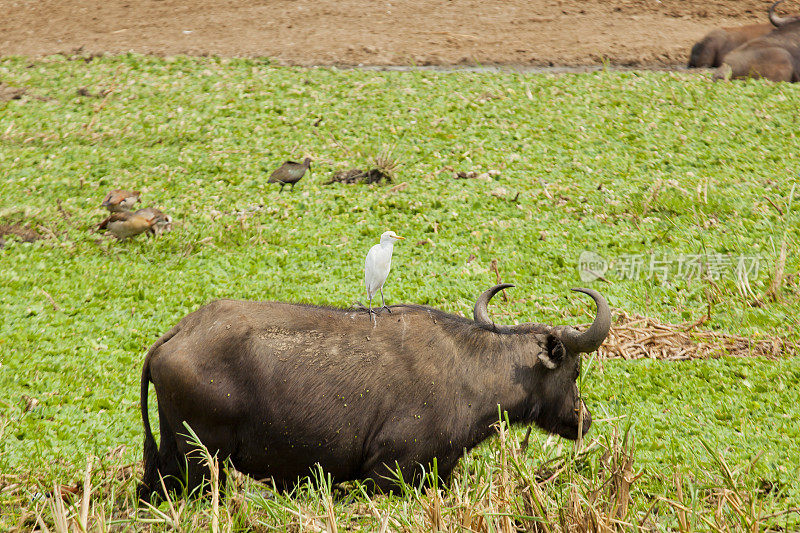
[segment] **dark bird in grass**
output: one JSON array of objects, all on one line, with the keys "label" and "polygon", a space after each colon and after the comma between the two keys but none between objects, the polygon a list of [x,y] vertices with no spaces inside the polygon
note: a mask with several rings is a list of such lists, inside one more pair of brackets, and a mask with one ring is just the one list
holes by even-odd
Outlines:
[{"label": "dark bird in grass", "polygon": [[148,232],[155,236],[171,231],[173,220],[171,216],[167,215],[158,209],[150,207],[137,210],[134,214],[144,216],[151,221],[151,226],[148,230]]},{"label": "dark bird in grass", "polygon": [[126,210],[113,213],[98,225],[98,230],[106,230],[120,240],[124,240],[148,231],[152,231],[155,221],[155,217],[151,214],[136,212],[136,213]]},{"label": "dark bird in grass", "polygon": [[103,200],[101,206],[106,208],[113,213],[129,210],[135,203],[139,201],[140,196],[140,192],[127,190],[116,189],[110,191]]},{"label": "dark bird in grass", "polygon": [[310,170],[311,159],[307,157],[302,163],[291,161],[284,162],[279,168],[272,172],[267,183],[280,183],[281,187],[280,192],[282,192],[283,188],[286,184],[290,184],[293,190],[295,185],[303,176],[307,170]]}]

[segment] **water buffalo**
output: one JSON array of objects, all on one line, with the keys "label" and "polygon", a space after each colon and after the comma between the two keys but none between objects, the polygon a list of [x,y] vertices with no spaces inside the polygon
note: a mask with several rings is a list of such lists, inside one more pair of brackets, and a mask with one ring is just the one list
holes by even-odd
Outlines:
[{"label": "water buffalo", "polygon": [[767,35],[751,40],[731,51],[725,58],[723,63],[714,74],[714,80],[748,77],[765,78],[773,81],[800,82],[800,17],[778,17],[774,12],[776,6],[785,0],[780,0],[769,7],[769,20],[776,28]]},{"label": "water buffalo", "polygon": [[[145,358],[141,380],[141,407],[144,429],[144,477],[136,492],[143,500],[161,493],[159,477],[163,476],[168,491],[179,489],[184,478],[191,490],[201,483],[206,471],[196,460],[186,437],[185,420],[210,451],[230,460],[236,469],[259,479],[269,477],[281,488],[289,488],[318,464],[337,482],[359,479],[378,491],[393,487],[391,470],[400,471],[405,480],[419,480],[424,470],[436,457],[439,476],[445,481],[463,453],[491,436],[500,405],[512,423],[535,423],[546,431],[574,440],[588,431],[592,419],[579,394],[580,354],[595,351],[607,336],[610,325],[610,310],[604,297],[592,289],[574,289],[593,297],[598,311],[592,325],[582,333],[570,327],[529,323],[513,326],[496,325],[488,316],[487,303],[499,291],[512,285],[500,284],[484,292],[474,305],[474,321],[422,305],[395,305],[374,324],[365,309],[343,309],[277,302],[215,301],[190,314],[154,343]],[[151,432],[147,406],[150,381],[157,393],[160,428],[160,449]]]},{"label": "water buffalo", "polygon": [[710,32],[692,47],[688,64],[688,68],[704,68],[719,67],[727,54],[735,48],[753,39],[770,33],[774,28],[771,24],[754,24],[737,27],[718,28]]}]

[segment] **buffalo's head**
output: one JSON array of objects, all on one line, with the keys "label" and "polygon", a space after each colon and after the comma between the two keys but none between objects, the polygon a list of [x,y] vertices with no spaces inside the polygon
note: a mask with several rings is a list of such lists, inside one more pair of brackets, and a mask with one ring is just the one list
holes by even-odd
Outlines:
[{"label": "buffalo's head", "polygon": [[[519,380],[530,393],[529,406],[530,411],[525,417],[545,430],[570,439],[577,439],[580,426],[582,435],[588,431],[592,422],[591,415],[581,398],[577,383],[581,368],[581,354],[594,352],[602,343],[610,330],[610,308],[604,297],[595,290],[579,288],[573,290],[589,295],[596,302],[597,314],[592,324],[586,331],[580,332],[569,326],[554,326],[532,323],[521,324],[516,326],[499,326],[493,323],[489,317],[487,308],[489,300],[499,291],[514,286],[510,284],[499,284],[483,293],[476,302],[474,309],[474,321],[482,327],[510,337],[508,342],[514,349],[525,353],[518,354],[521,362]],[[532,367],[528,361],[534,361]]]}]

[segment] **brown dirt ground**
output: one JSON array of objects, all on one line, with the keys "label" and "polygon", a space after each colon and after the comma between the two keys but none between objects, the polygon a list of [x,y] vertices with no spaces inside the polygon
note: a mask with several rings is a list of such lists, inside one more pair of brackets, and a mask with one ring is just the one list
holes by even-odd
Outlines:
[{"label": "brown dirt ground", "polygon": [[162,55],[187,54],[274,58],[280,64],[311,65],[407,65],[498,64],[543,66],[552,65],[597,65],[605,61],[613,65],[640,66],[672,66],[685,63],[690,45],[714,27],[765,21],[770,0],[287,0],[0,0],[0,55],[41,55],[80,52],[84,54],[134,52]]}]

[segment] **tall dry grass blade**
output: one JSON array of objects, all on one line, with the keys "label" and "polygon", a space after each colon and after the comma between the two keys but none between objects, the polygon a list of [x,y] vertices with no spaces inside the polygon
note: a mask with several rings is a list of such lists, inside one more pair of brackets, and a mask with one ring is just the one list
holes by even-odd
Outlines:
[{"label": "tall dry grass blade", "polygon": [[[677,509],[676,515],[677,514],[679,529],[680,533],[688,533],[690,529],[686,511],[682,509]],[[684,499],[682,483],[682,479],[679,473],[676,472],[674,479],[676,487],[676,494],[679,502],[683,503]]]},{"label": "tall dry grass blade", "polygon": [[54,523],[54,527],[57,533],[69,533],[69,520],[64,506],[63,499],[60,488],[57,482],[54,482],[54,489],[50,507],[53,515]]},{"label": "tall dry grass blade", "polygon": [[429,488],[425,491],[428,498],[428,503],[425,507],[425,513],[429,524],[430,530],[438,532],[443,530],[442,508],[441,491],[437,488]]},{"label": "tall dry grass blade", "polygon": [[644,528],[647,522],[655,509],[658,505],[658,500],[654,499],[644,516],[641,518],[637,524],[637,531],[641,532],[646,531],[652,531],[656,529],[654,527]]},{"label": "tall dry grass blade", "polygon": [[579,408],[580,410],[578,418],[578,435],[576,440],[574,449],[576,454],[582,450],[583,446],[583,434],[582,430],[584,421],[585,410],[584,408],[583,401],[579,400],[580,404]]},{"label": "tall dry grass blade", "polygon": [[381,520],[379,529],[379,533],[386,533],[388,529],[390,514],[390,509],[387,509],[386,513],[385,514]]},{"label": "tall dry grass blade", "polygon": [[395,146],[390,146],[384,145],[378,153],[372,156],[372,161],[375,167],[391,178],[394,178],[395,171],[401,166],[401,162],[394,155]]},{"label": "tall dry grass blade", "polygon": [[35,512],[36,516],[36,521],[38,525],[42,532],[43,533],[50,533],[49,529],[46,525],[41,515],[41,513],[38,507],[38,505]]},{"label": "tall dry grass blade", "polygon": [[95,515],[96,521],[97,519],[96,525],[98,533],[106,533],[108,530],[108,526],[106,516],[106,512],[105,507],[101,504],[99,507],[99,512]]},{"label": "tall dry grass blade", "polygon": [[[383,525],[384,519],[362,484],[358,484],[357,488],[361,495],[364,497],[372,515],[382,523]],[[391,510],[387,509],[385,518],[388,528],[388,523],[391,522],[393,526],[398,529],[402,529],[399,522],[395,519],[391,517]]]},{"label": "tall dry grass blade", "polygon": [[741,297],[743,301],[747,302],[750,301],[758,303],[760,299],[751,286],[748,272],[746,268],[741,268],[737,266],[735,271],[736,277],[734,281]]},{"label": "tall dry grass blade", "polygon": [[779,294],[784,284],[785,265],[788,253],[788,243],[787,239],[788,235],[786,231],[784,232],[778,257],[775,263],[775,268],[773,273],[773,277],[768,290],[768,295],[772,301],[777,301],[779,298]]},{"label": "tall dry grass blade", "polygon": [[144,500],[141,500],[145,507],[152,515],[156,516],[156,518],[137,518],[137,522],[152,524],[164,524],[176,530],[180,530],[180,524],[173,521],[173,518],[162,511],[149,502]]},{"label": "tall dry grass blade", "polygon": [[701,520],[709,527],[711,531],[722,533],[723,530],[716,524],[712,522],[707,518],[701,514],[696,513],[691,509],[682,504],[664,497],[656,496],[659,500],[664,502],[677,510],[677,508],[687,513],[691,513],[692,514]]},{"label": "tall dry grass blade", "polygon": [[[548,510],[548,504],[547,499],[542,489],[532,476],[528,485],[529,491],[529,501],[526,505],[526,513],[539,519],[534,523],[534,530],[538,532],[547,533],[553,532],[550,527],[552,521],[552,517]],[[530,503],[530,510],[527,508]]]},{"label": "tall dry grass blade", "polygon": [[499,423],[500,445],[500,453],[501,457],[500,466],[500,480],[497,493],[497,498],[498,506],[497,510],[500,515],[500,530],[504,533],[511,533],[516,532],[511,519],[507,511],[510,506],[509,475],[508,468],[508,453],[510,448],[515,441],[508,438],[508,425],[502,419],[502,415]]},{"label": "tall dry grass blade", "polygon": [[81,507],[78,522],[78,526],[84,533],[88,533],[88,521],[91,496],[91,477],[93,457],[88,455],[84,478],[83,493],[81,499]]},{"label": "tall dry grass blade", "polygon": [[212,456],[207,447],[202,443],[197,435],[185,420],[183,426],[187,429],[191,438],[189,441],[199,452],[203,461],[208,468],[211,478],[211,490],[212,504],[211,529],[212,533],[219,533],[219,464],[216,454]]},{"label": "tall dry grass blade", "polygon": [[326,513],[326,529],[327,533],[338,533],[338,529],[334,512],[334,506],[331,495],[330,491],[326,489],[323,499],[323,503]]},{"label": "tall dry grass blade", "polygon": [[729,490],[736,492],[738,492],[738,482],[728,464],[717,450],[713,449],[705,439],[700,439],[701,444],[706,450],[720,468],[723,474],[723,478]]},{"label": "tall dry grass blade", "polygon": [[654,182],[649,191],[649,195],[643,204],[641,218],[645,218],[649,211],[651,204],[657,199],[658,195],[664,184],[664,181],[660,178]]},{"label": "tall dry grass blade", "polygon": [[632,484],[644,473],[634,474],[633,467],[635,452],[635,440],[633,436],[626,432],[621,445],[616,447],[615,454],[615,465],[613,471],[613,477],[614,497],[616,512],[612,515],[617,519],[623,520],[627,515],[632,500],[630,495]]},{"label": "tall dry grass blade", "polygon": [[784,228],[779,255],[775,265],[775,269],[773,275],[773,279],[768,290],[768,294],[773,301],[779,300],[779,293],[784,284],[784,277],[786,260],[788,253],[788,235],[791,212],[794,194],[797,185],[793,183],[787,203],[787,209],[784,218]]},{"label": "tall dry grass blade", "polygon": [[173,522],[177,528],[180,523],[180,517],[173,504],[172,498],[166,488],[163,477],[159,472],[159,480],[165,495],[165,500],[168,505]]},{"label": "tall dry grass blade", "polygon": [[716,524],[718,528],[722,531],[728,532],[729,531],[726,525],[726,520],[724,510],[725,499],[722,492],[715,493],[717,497],[716,502],[716,506],[714,512],[714,519]]},{"label": "tall dry grass blade", "polygon": [[[285,509],[294,515],[298,517],[299,523],[299,530],[303,531],[307,529],[315,533],[327,533],[328,530],[326,525],[321,521],[312,513],[308,512],[304,513],[302,506],[298,505],[296,510],[290,507],[284,506]],[[305,520],[305,515],[308,515],[308,521]]]},{"label": "tall dry grass blade", "polygon": [[588,531],[587,522],[587,517],[584,513],[580,501],[580,496],[576,486],[573,484],[569,492],[569,497],[566,510],[567,512],[562,522],[562,526],[565,531],[575,531],[583,533]]},{"label": "tall dry grass blade", "polygon": [[751,521],[745,511],[743,503],[738,492],[730,490],[722,491],[722,499],[728,502],[729,506],[734,512],[743,526],[742,530],[747,531],[752,529]]},{"label": "tall dry grass blade", "polygon": [[212,533],[219,533],[219,466],[216,455],[212,459],[206,448],[205,453],[207,457],[207,463],[211,471],[212,485],[212,520],[211,527]]}]

